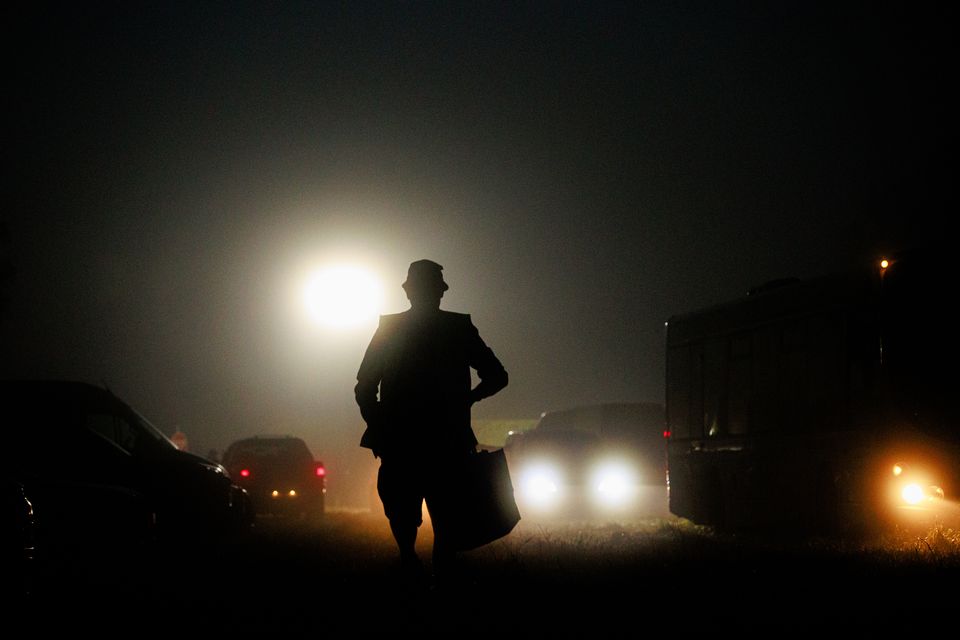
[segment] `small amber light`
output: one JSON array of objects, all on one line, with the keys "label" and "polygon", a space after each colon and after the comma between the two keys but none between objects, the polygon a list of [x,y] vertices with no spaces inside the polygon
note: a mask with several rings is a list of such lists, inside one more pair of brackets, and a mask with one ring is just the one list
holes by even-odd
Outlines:
[{"label": "small amber light", "polygon": [[890,266],[890,262],[886,259],[881,259],[880,264],[881,269],[886,269]]},{"label": "small amber light", "polygon": [[894,476],[899,476],[902,474],[903,470],[902,466],[899,464],[895,464],[892,469],[892,472]]},{"label": "small amber light", "polygon": [[273,498],[274,497],[275,498],[279,496],[279,491],[275,490],[273,490],[271,494]]},{"label": "small amber light", "polygon": [[297,494],[295,490],[291,489],[288,494],[291,497],[295,497]]}]

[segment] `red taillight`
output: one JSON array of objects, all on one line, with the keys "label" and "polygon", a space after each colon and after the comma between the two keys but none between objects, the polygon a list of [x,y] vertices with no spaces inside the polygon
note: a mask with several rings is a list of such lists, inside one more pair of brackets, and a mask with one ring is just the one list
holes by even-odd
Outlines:
[{"label": "red taillight", "polygon": [[663,433],[663,437],[668,440],[671,436],[671,432],[669,430],[665,430]]},{"label": "red taillight", "polygon": [[317,466],[315,470],[316,476],[321,477],[325,477],[326,473],[325,468],[322,466]]},{"label": "red taillight", "polygon": [[240,476],[245,478],[250,477],[251,473],[250,470],[245,468],[246,469],[241,469],[240,474]]}]

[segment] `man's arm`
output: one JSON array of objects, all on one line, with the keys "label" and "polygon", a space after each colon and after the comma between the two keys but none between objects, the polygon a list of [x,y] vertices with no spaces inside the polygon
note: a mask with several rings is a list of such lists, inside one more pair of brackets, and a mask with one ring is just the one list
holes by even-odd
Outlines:
[{"label": "man's arm", "polygon": [[470,366],[476,370],[481,382],[470,391],[470,398],[472,403],[496,394],[508,384],[508,375],[502,364],[491,349],[486,345],[480,336],[478,331],[468,316],[469,330],[470,334],[469,349]]},{"label": "man's arm", "polygon": [[378,391],[378,383],[368,380],[364,380],[358,379],[355,389],[355,395],[356,401],[360,409],[361,415],[368,425],[377,421],[379,412]]},{"label": "man's arm", "polygon": [[381,423],[381,410],[378,395],[379,387],[383,373],[383,348],[385,340],[385,333],[382,320],[366,351],[357,375],[357,383],[355,387],[355,398],[362,416],[368,427],[361,442],[361,446],[373,448],[376,432]]}]

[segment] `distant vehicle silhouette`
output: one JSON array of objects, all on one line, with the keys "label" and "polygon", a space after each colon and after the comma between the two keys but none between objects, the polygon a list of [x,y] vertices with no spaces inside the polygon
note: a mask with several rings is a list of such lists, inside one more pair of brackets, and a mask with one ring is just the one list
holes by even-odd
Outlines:
[{"label": "distant vehicle silhouette", "polygon": [[233,483],[223,467],[192,454],[181,452],[156,428],[111,392],[80,382],[48,381],[0,381],[0,399],[5,415],[6,474],[23,485],[35,511],[39,550],[70,549],[92,545],[108,548],[132,547],[151,540],[187,542],[240,530],[251,523],[250,500],[244,489]]},{"label": "distant vehicle silhouette", "polygon": [[300,438],[290,437],[262,436],[236,441],[230,445],[223,456],[223,464],[231,475],[251,496],[255,513],[267,515],[302,515],[314,517],[323,515],[325,510],[326,470],[322,462],[315,460],[306,443]]}]

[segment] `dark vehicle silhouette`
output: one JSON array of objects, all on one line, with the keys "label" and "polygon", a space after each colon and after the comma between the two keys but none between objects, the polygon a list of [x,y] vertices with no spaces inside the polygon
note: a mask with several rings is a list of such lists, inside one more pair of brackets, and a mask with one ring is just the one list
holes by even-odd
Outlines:
[{"label": "dark vehicle silhouette", "polygon": [[32,504],[25,493],[22,484],[5,478],[1,486],[3,510],[0,525],[0,555],[0,581],[2,581],[3,595],[20,596],[29,592],[33,580],[36,532],[36,526]]},{"label": "dark vehicle silhouette", "polygon": [[956,323],[950,301],[956,288],[953,255],[948,253],[912,251],[846,271],[804,280],[779,280],[757,288],[737,300],[672,317],[667,324],[666,402],[669,430],[670,505],[672,512],[695,522],[725,528],[785,528],[813,532],[837,532],[919,526],[956,520],[960,486],[960,447]]},{"label": "dark vehicle silhouette", "polygon": [[4,381],[0,383],[0,400],[4,413],[7,474],[22,484],[35,512],[39,550],[50,552],[95,546],[99,548],[127,548],[155,541],[175,541],[188,543],[241,530],[251,523],[250,499],[244,490],[232,482],[222,466],[178,449],[162,433],[110,391],[79,382],[51,381]]},{"label": "dark vehicle silhouette", "polygon": [[657,405],[600,405],[544,414],[535,430],[511,435],[505,445],[518,503],[524,516],[601,517],[620,515],[667,515],[665,452],[661,420],[663,410]]},{"label": "dark vehicle silhouette", "polygon": [[223,463],[230,473],[251,495],[255,514],[283,516],[288,515],[316,517],[323,515],[325,508],[326,480],[326,470],[322,462],[315,460],[306,443],[301,439],[293,437],[262,436],[236,441],[229,446],[223,457]]}]

